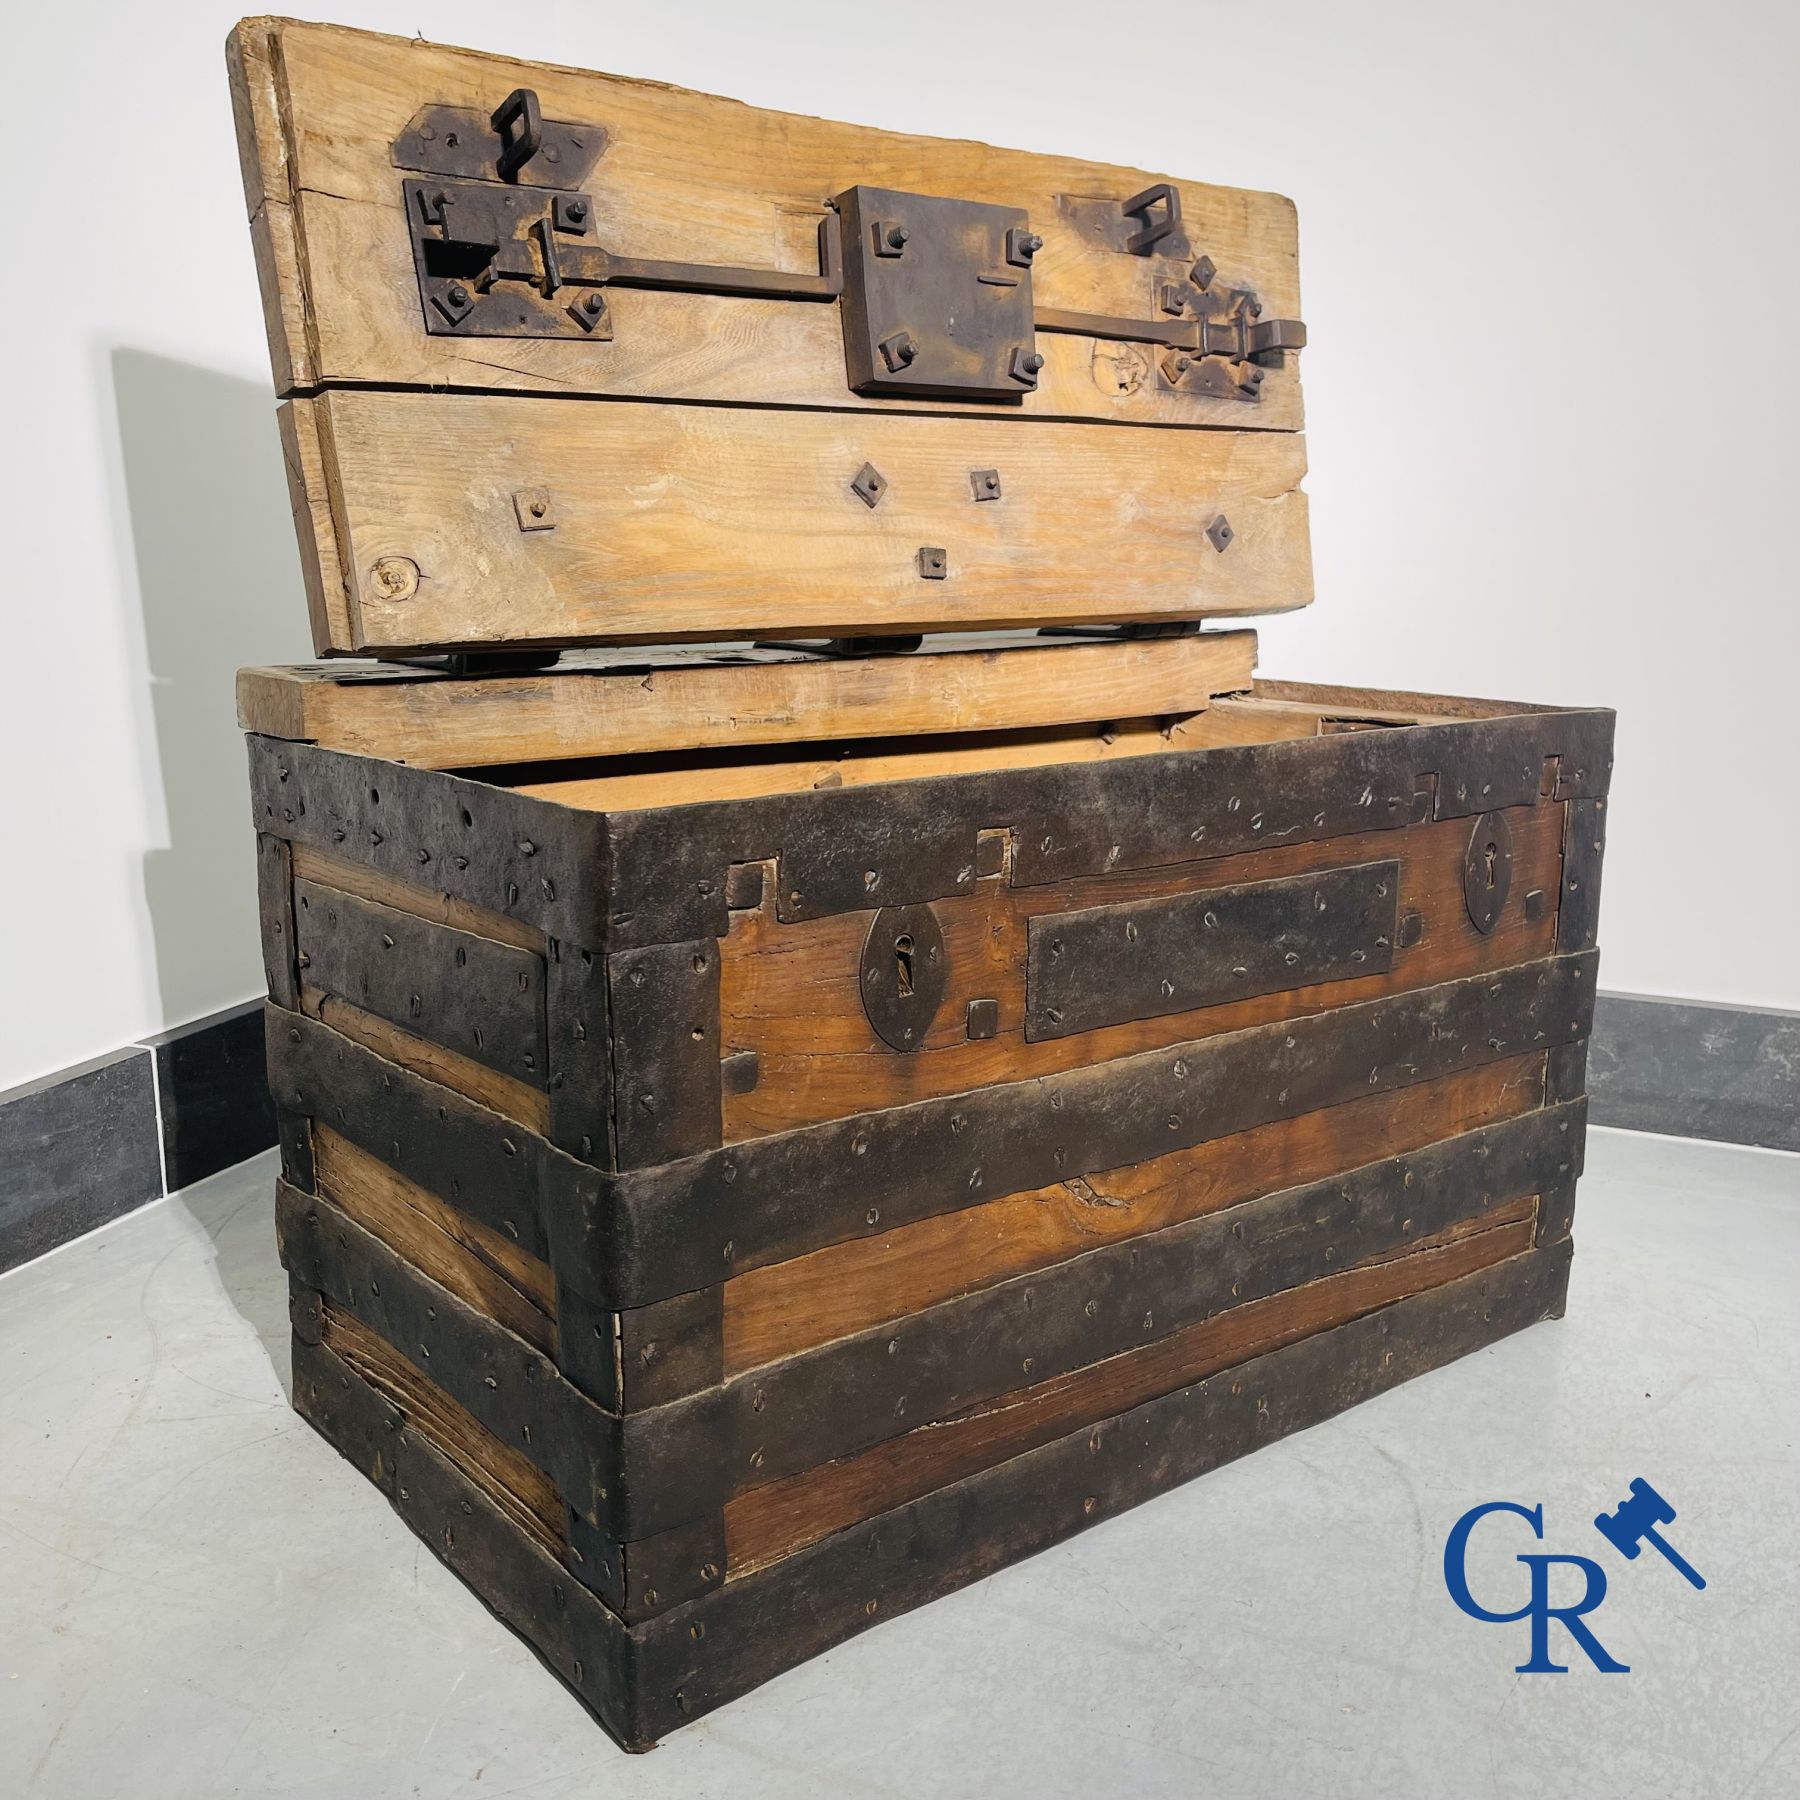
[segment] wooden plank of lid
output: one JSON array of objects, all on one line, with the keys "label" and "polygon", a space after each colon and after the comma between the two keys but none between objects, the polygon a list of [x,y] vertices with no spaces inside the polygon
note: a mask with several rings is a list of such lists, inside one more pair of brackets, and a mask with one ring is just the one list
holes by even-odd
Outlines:
[{"label": "wooden plank of lid", "polygon": [[[389,653],[421,648],[978,630],[1014,624],[1162,621],[1290,610],[1312,597],[1302,439],[1285,433],[1178,433],[872,413],[844,414],[339,390],[290,404],[320,423],[354,651]],[[868,508],[851,487],[865,462],[879,468],[888,485],[880,505]],[[999,505],[974,500],[971,473],[993,468],[1003,484]]]},{"label": "wooden plank of lid", "polygon": [[[858,184],[1024,208],[1043,243],[1031,266],[1038,309],[1157,320],[1163,284],[1183,287],[1203,254],[1221,283],[1255,290],[1268,318],[1299,316],[1295,209],[1278,195],[1180,181],[1182,225],[1144,254],[1130,254],[1122,202],[1168,178],[1143,170],[864,128],[762,109],[673,87],[334,27],[258,18],[240,23],[228,46],[249,210],[258,239],[278,385],[286,392],[345,382],[862,408],[966,410],[966,403],[856,396],[847,389],[836,307],[746,296],[612,289],[613,339],[466,339],[425,334],[393,145],[424,107],[442,104],[487,113],[519,86],[537,93],[544,118],[589,122],[605,134],[605,150],[580,187],[593,206],[594,242],[616,256],[804,272],[818,268],[817,236],[828,198]],[[1289,430],[1301,425],[1297,358],[1272,359],[1256,404],[1174,391],[1156,375],[1151,346],[1085,336],[1039,334],[1046,365],[1021,407],[1025,416],[1106,418],[1117,422]]]},{"label": "wooden plank of lid", "polygon": [[238,721],[245,730],[428,768],[456,768],[786,743],[814,743],[947,733],[1000,733],[1149,716],[1180,717],[1203,711],[1216,695],[1249,689],[1256,656],[1255,633],[1230,630],[1162,640],[922,651],[915,655],[822,660],[787,651],[759,650],[720,660],[668,651],[595,653],[554,671],[449,679],[420,670],[329,665],[243,669],[238,676]]},{"label": "wooden plank of lid", "polygon": [[[1084,320],[1171,324],[1171,291],[1185,284],[1188,331],[1197,293],[1255,288],[1267,319],[1298,312],[1293,208],[1279,197],[1182,182],[1180,223],[1161,200],[1169,230],[1135,252],[1125,203],[1158,183],[1148,172],[795,118],[665,87],[326,27],[263,19],[240,24],[228,47],[245,177],[278,386],[292,396],[282,422],[316,646],[323,655],[840,634],[1223,617],[1296,608],[1311,601],[1297,358],[1281,348],[1239,367],[1249,400],[1201,390],[1154,343],[1085,334]],[[597,250],[614,257],[800,272],[814,266],[828,197],[860,186],[1016,209],[1043,241],[1031,262],[1038,385],[1007,402],[853,393],[839,301],[606,287],[613,333],[479,338],[431,332],[416,268],[404,188],[429,158],[420,122],[447,105],[481,124],[508,93],[530,86],[550,132],[573,120],[605,149],[580,178]],[[468,174],[471,191],[543,207],[543,184],[508,187],[481,165]]]}]

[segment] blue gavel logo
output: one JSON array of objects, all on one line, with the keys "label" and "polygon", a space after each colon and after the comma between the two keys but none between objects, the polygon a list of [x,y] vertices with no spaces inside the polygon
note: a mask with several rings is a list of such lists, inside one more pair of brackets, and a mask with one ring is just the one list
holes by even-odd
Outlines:
[{"label": "blue gavel logo", "polygon": [[1595,1527],[1629,1560],[1637,1559],[1643,1543],[1649,1543],[1697,1589],[1705,1589],[1706,1581],[1658,1532],[1657,1525],[1671,1523],[1677,1516],[1674,1508],[1642,1477],[1632,1479],[1629,1495],[1613,1513],[1600,1513],[1594,1520]]},{"label": "blue gavel logo", "polygon": [[[1610,1673],[1629,1673],[1629,1667],[1610,1655],[1585,1620],[1605,1601],[1608,1580],[1602,1566],[1583,1556],[1535,1551],[1522,1552],[1515,1559],[1530,1571],[1529,1594],[1524,1604],[1511,1611],[1493,1610],[1477,1601],[1469,1589],[1466,1564],[1468,1542],[1475,1525],[1488,1515],[1506,1513],[1525,1519],[1540,1542],[1543,1536],[1543,1507],[1527,1507],[1511,1501],[1490,1501],[1467,1510],[1452,1527],[1444,1547],[1444,1580],[1452,1601],[1467,1615],[1487,1623],[1512,1623],[1530,1619],[1530,1655],[1516,1672],[1565,1673],[1568,1667],[1553,1662],[1550,1651],[1550,1622],[1557,1620],[1598,1671]],[[1660,1534],[1657,1528],[1676,1519],[1675,1509],[1644,1478],[1634,1478],[1627,1498],[1611,1513],[1603,1512],[1593,1520],[1598,1531],[1628,1560],[1636,1560],[1644,1543],[1649,1543],[1698,1590],[1707,1586],[1703,1578]],[[1580,1571],[1585,1586],[1574,1604],[1551,1605],[1550,1569],[1558,1564]]]}]

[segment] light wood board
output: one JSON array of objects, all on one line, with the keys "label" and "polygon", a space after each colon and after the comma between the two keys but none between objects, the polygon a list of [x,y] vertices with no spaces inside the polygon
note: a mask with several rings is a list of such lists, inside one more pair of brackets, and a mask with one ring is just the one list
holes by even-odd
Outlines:
[{"label": "light wood board", "polygon": [[[849,389],[839,302],[609,288],[612,337],[476,338],[428,333],[393,143],[427,106],[492,109],[516,87],[533,88],[548,119],[592,122],[606,148],[584,183],[597,245],[617,257],[807,272],[829,196],[861,184],[1025,208],[1044,243],[1032,265],[1035,310],[1169,325],[1165,296],[1207,257],[1214,287],[1255,289],[1268,319],[1299,314],[1293,207],[1277,196],[1181,181],[1182,226],[1143,254],[1128,253],[1122,202],[1159,179],[1148,171],[829,123],[641,82],[328,27],[254,18],[232,33],[227,56],[274,372],[315,647],[326,656],[491,647],[970,630],[1002,625],[1192,619],[1290,610],[1312,599],[1297,354],[1269,352],[1256,402],[1172,386],[1154,344],[1040,330],[1038,388],[1008,402],[858,396]],[[848,485],[866,461],[890,484],[871,510]],[[550,527],[520,529],[526,494],[549,494]],[[1001,498],[977,505],[970,476],[997,468]],[[947,578],[921,577],[924,550],[944,552]],[[1222,554],[1206,532],[1223,515],[1236,537]]]},{"label": "light wood board", "polygon": [[[721,955],[720,1038],[723,1053],[756,1052],[759,1079],[752,1090],[724,1097],[724,1136],[729,1142],[1006,1082],[1022,1081],[1186,1041],[1331,1009],[1535,960],[1555,950],[1564,806],[1509,808],[1515,891],[1543,890],[1551,901],[1532,919],[1523,903],[1511,905],[1493,932],[1481,934],[1469,920],[1462,875],[1469,823],[1455,818],[1389,831],[1284,846],[1183,866],[1013,888],[1002,875],[976,881],[972,892],[934,901],[948,967],[944,995],[920,1046],[907,1055],[885,1054],[862,1004],[861,954],[873,914],[865,911],[783,924],[775,917],[770,883],[762,907],[734,911]],[[1028,932],[1032,917],[1390,859],[1399,862],[1398,914],[1420,913],[1419,941],[1396,945],[1390,970],[1034,1041],[1024,1038]],[[967,1036],[967,1004],[980,997],[996,1001],[997,1034],[977,1041]]]},{"label": "light wood board", "polygon": [[[881,413],[858,415],[341,390],[291,404],[319,433],[353,642],[336,647],[375,652],[424,647],[974,630],[1017,624],[1159,621],[1292,610],[1312,597],[1302,440],[1293,434],[1136,432]],[[878,507],[866,507],[850,486],[865,461],[890,483]],[[519,496],[543,496],[551,529],[520,529]],[[1004,487],[997,503],[975,501],[971,473],[996,468]],[[923,577],[919,553],[929,546],[945,552],[944,578]],[[1221,552],[1205,533],[1223,515],[1235,536]]]},{"label": "light wood board", "polygon": [[[284,393],[331,383],[376,383],[837,407],[967,410],[967,404],[863,398],[848,391],[835,306],[823,303],[614,289],[612,341],[426,337],[391,144],[422,106],[445,103],[490,112],[516,86],[537,91],[546,118],[599,124],[607,147],[588,179],[597,243],[619,256],[813,272],[825,199],[857,183],[1026,208],[1043,245],[1032,266],[1038,307],[1154,320],[1163,283],[1183,283],[1199,254],[1210,256],[1221,282],[1256,290],[1268,316],[1299,317],[1296,220],[1292,203],[1276,195],[1180,180],[1184,228],[1145,255],[1124,254],[1120,202],[1166,177],[1147,171],[948,139],[921,138],[761,109],[675,87],[333,27],[261,17],[240,24],[228,45],[248,208],[257,240],[278,385]],[[1040,333],[1046,363],[1025,415],[1288,431],[1301,425],[1299,383],[1291,355],[1270,370],[1256,405],[1175,391],[1157,378],[1146,345]]]},{"label": "light wood board", "polygon": [[330,664],[246,669],[237,675],[238,722],[245,730],[438,770],[738,746],[1010,730],[1202,712],[1216,695],[1248,689],[1256,657],[1255,633],[1235,630],[1174,639],[804,660],[771,653],[737,661],[645,663],[451,680],[396,669],[346,673]]}]

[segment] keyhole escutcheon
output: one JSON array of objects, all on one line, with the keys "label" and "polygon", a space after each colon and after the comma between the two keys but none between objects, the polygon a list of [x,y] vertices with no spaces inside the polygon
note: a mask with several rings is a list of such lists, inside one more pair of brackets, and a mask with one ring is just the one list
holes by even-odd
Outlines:
[{"label": "keyhole escutcheon", "polygon": [[861,952],[859,983],[864,1010],[877,1037],[893,1049],[904,1052],[916,1051],[923,1045],[947,989],[948,963],[942,929],[929,904],[884,907],[874,914]]},{"label": "keyhole escutcheon", "polygon": [[1464,865],[1464,891],[1469,918],[1476,930],[1484,935],[1494,930],[1504,911],[1511,882],[1513,856],[1509,826],[1504,813],[1494,812],[1475,820],[1467,843]]}]

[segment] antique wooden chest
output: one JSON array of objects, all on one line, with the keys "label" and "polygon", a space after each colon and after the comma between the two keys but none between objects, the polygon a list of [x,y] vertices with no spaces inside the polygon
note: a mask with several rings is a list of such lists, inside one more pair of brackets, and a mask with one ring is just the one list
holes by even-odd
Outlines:
[{"label": "antique wooden chest", "polygon": [[639,1748],[801,1659],[1251,1449],[1562,1309],[1581,1144],[1611,714],[1255,681],[1253,635],[1199,623],[1308,601],[1293,219],[1285,201],[1126,171],[774,116],[675,90],[267,19],[230,43],[246,178],[318,649],[387,660],[243,672],[282,1161],[278,1230],[293,1293],[295,1404],[627,1747]]}]

